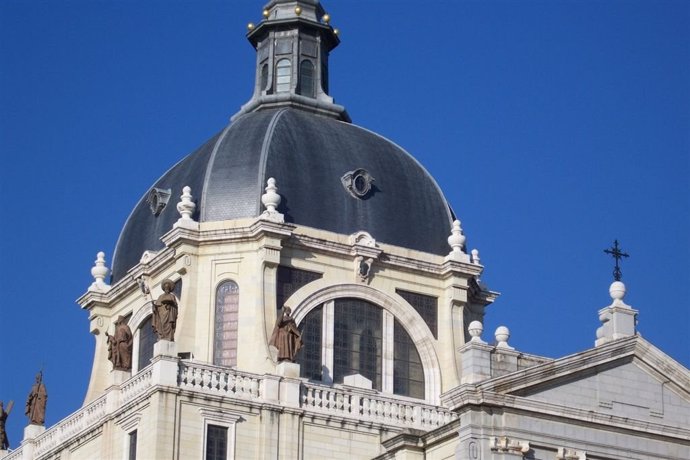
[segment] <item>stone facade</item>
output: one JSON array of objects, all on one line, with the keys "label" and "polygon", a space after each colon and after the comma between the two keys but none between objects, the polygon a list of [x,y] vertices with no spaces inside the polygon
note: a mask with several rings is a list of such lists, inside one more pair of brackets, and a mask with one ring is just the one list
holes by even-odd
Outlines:
[{"label": "stone facade", "polygon": [[[2,460],[57,459],[358,459],[497,460],[501,459],[610,460],[636,459],[673,460],[690,459],[690,372],[635,333],[636,311],[624,303],[625,286],[618,281],[611,286],[612,304],[598,311],[601,322],[594,348],[558,360],[525,354],[509,345],[510,330],[499,326],[492,345],[482,339],[484,311],[498,296],[481,282],[482,267],[477,250],[467,252],[460,221],[448,222],[446,255],[378,242],[369,227],[340,233],[288,221],[281,205],[280,177],[270,177],[252,199],[264,205],[253,217],[195,221],[196,209],[203,201],[188,184],[170,184],[183,191],[175,208],[161,209],[160,190],[152,187],[154,216],[176,209],[180,217],[162,230],[163,248],[144,250],[139,262],[109,285],[105,254],[98,253],[92,273],[95,279],[77,303],[89,313],[89,329],[96,341],[93,368],[83,407],[51,428],[28,426],[19,449],[0,453]],[[255,93],[235,119],[264,109],[297,110],[347,123],[349,116],[326,92],[327,54],[339,41],[316,0],[272,0],[266,5],[265,20],[247,35],[258,50]],[[289,306],[306,343],[295,363],[278,361],[269,341],[279,310]],[[173,341],[152,342],[150,318],[164,279],[176,283],[179,310]],[[107,357],[107,337],[119,317],[124,317],[135,337],[131,372],[112,369]],[[362,167],[335,178],[336,191],[363,208],[374,179]],[[310,97],[301,93],[303,67],[291,66],[289,75],[279,75],[278,62],[291,58],[315,61],[317,91]],[[446,214],[451,215],[443,197],[429,185],[427,192]],[[270,89],[282,76],[287,78],[284,94]],[[343,320],[346,310],[359,312]],[[287,282],[280,273],[293,273]],[[351,141],[366,139],[358,134]]]}]

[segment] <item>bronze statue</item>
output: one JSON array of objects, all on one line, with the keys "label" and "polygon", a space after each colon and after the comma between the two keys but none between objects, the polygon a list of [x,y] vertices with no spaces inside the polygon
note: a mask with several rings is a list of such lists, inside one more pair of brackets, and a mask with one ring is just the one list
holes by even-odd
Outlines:
[{"label": "bronze statue", "polygon": [[108,347],[108,359],[112,362],[114,370],[118,370],[131,371],[132,363],[133,335],[123,316],[119,316],[115,323],[115,330],[114,335],[110,335],[106,332]]},{"label": "bronze statue", "polygon": [[42,372],[39,372],[36,376],[36,382],[32,387],[31,391],[27,399],[25,413],[29,419],[29,423],[35,425],[45,425],[45,420],[46,406],[48,397],[46,388],[42,381]]},{"label": "bronze statue", "polygon": [[269,343],[271,345],[278,349],[278,362],[288,361],[294,362],[297,353],[303,344],[302,338],[294,320],[291,316],[291,309],[285,306],[280,313],[274,327]]},{"label": "bronze statue", "polygon": [[13,405],[13,401],[9,402],[7,410],[4,409],[2,400],[0,403],[0,450],[9,450],[9,443],[6,430],[6,421],[12,409]]},{"label": "bronze statue", "polygon": [[159,340],[163,340],[174,341],[174,335],[176,327],[176,323],[178,314],[178,305],[176,295],[172,292],[174,289],[174,282],[168,279],[164,279],[161,284],[164,293],[155,300],[152,305],[153,315],[152,322],[153,328],[157,335]]}]

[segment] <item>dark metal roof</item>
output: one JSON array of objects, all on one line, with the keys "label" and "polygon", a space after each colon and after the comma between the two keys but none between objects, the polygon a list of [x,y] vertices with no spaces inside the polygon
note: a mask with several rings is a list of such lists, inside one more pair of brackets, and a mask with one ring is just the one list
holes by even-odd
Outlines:
[{"label": "dark metal roof", "polygon": [[[148,190],[129,216],[120,235],[113,259],[112,282],[122,278],[128,270],[138,263],[145,250],[160,250],[163,246],[160,237],[170,230],[179,217],[176,206],[184,186],[190,186],[197,206],[193,219],[205,222],[257,216],[263,211],[260,200],[268,178],[275,177],[282,200],[278,210],[285,215],[285,221],[348,235],[361,230],[367,231],[379,242],[442,255],[450,252],[446,241],[453,219],[452,212],[436,183],[423,167],[401,148],[381,136],[351,124],[289,108],[256,112],[243,115],[163,175],[152,187],[171,190],[170,202],[158,216],[154,215],[146,201]],[[358,169],[365,169],[374,179],[372,191],[362,198],[354,197],[340,182],[344,174]]]}]

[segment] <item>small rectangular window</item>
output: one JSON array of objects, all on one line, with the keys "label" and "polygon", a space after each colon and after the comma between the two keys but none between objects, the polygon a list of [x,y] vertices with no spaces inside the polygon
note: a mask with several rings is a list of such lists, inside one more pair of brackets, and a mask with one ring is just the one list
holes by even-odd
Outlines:
[{"label": "small rectangular window", "polygon": [[129,460],[136,460],[137,436],[137,432],[136,430],[128,434],[130,435],[129,436],[128,459]]},{"label": "small rectangular window", "polygon": [[207,425],[206,442],[206,460],[227,460],[227,453],[228,431],[227,427],[212,425]]}]

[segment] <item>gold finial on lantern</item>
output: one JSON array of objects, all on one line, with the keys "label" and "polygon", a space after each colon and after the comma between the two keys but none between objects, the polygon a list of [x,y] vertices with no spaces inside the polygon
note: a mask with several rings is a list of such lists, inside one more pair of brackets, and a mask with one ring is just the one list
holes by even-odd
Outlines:
[{"label": "gold finial on lantern", "polygon": [[331,19],[329,14],[327,13],[323,15],[322,19],[324,23],[329,24]]},{"label": "gold finial on lantern", "polygon": [[268,9],[264,9],[262,14],[264,18],[268,18],[269,14],[269,13]]},{"label": "gold finial on lantern", "polygon": [[255,27],[254,23],[251,23],[251,22],[247,24],[247,29],[250,31],[254,29]]},{"label": "gold finial on lantern", "polygon": [[299,16],[300,15],[302,11],[301,7],[297,6],[296,6],[294,10],[296,14],[297,15]]},{"label": "gold finial on lantern", "polygon": [[335,28],[333,31],[335,35],[339,35],[340,32],[338,28]]}]

